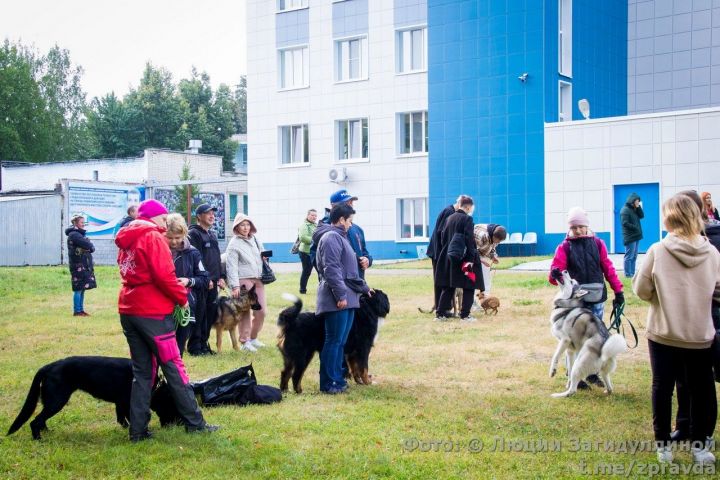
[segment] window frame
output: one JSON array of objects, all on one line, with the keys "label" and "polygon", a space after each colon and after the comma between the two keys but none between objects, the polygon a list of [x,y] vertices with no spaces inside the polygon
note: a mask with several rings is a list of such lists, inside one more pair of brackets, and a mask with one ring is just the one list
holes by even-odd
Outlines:
[{"label": "window frame", "polygon": [[[420,25],[406,26],[395,30],[395,75],[407,75],[421,73],[426,73],[428,70],[428,29],[425,23]],[[419,69],[412,69],[412,57],[413,50],[412,31],[423,31],[423,40],[422,44],[423,48],[422,57],[423,66]],[[410,70],[402,70],[404,65],[405,51],[404,47],[403,36],[405,32],[411,32],[411,38],[410,44],[411,48],[411,52],[409,56],[410,66]]]},{"label": "window frame", "polygon": [[572,0],[558,0],[558,70],[559,74],[568,78],[572,78],[572,43],[573,37],[572,26],[572,15],[573,7]]},{"label": "window frame", "polygon": [[[411,243],[429,241],[430,229],[429,219],[428,196],[402,196],[396,198],[396,243]],[[403,227],[404,201],[412,201],[411,208],[412,222],[410,231],[411,237],[403,237]],[[414,236],[415,220],[415,201],[421,200],[423,210],[422,214],[423,236]]]},{"label": "window frame", "polygon": [[[573,120],[572,115],[573,111],[572,90],[572,83],[562,80],[558,80],[558,122],[567,122]],[[565,90],[569,92],[569,100],[566,106],[568,106],[568,112],[563,107],[563,98],[562,91]]]},{"label": "window frame", "polygon": [[[396,117],[396,157],[423,157],[428,156],[429,148],[428,149],[429,139],[428,131],[429,129],[428,110],[411,110],[413,111],[397,112]],[[413,128],[412,115],[422,112],[422,127],[423,131],[422,136],[422,149],[419,151],[412,151],[413,139]],[[404,140],[403,132],[404,124],[404,116],[411,115],[409,124],[410,134],[409,142],[410,146],[410,151],[406,152],[402,152]]]},{"label": "window frame", "polygon": [[[279,125],[278,128],[278,159],[279,161],[278,168],[293,168],[310,166],[309,131],[309,123],[295,123],[297,124]],[[307,157],[303,161],[297,162],[292,161],[294,149],[292,143],[293,132],[292,128],[302,127],[303,149],[303,157]],[[290,147],[289,151],[290,155],[290,160],[288,163],[284,163],[283,148],[283,129],[290,128]]]},{"label": "window frame", "polygon": [[[343,37],[333,38],[333,79],[335,84],[349,83],[352,82],[365,81],[369,79],[369,40],[366,34]],[[352,40],[360,40],[360,52],[359,56],[360,76],[356,78],[340,78],[340,74],[343,70],[340,61],[340,54],[342,50],[342,43],[354,41]],[[348,64],[348,73],[351,67]],[[349,52],[350,45],[347,46]]]},{"label": "window frame", "polygon": [[[370,150],[369,117],[354,117],[335,120],[334,134],[335,154],[334,159],[335,163],[340,163],[344,164],[349,163],[362,163],[371,161],[369,155]],[[340,142],[341,136],[341,125],[344,123],[357,122],[357,121],[361,122],[360,126],[361,134],[365,136],[367,155],[364,157],[351,157],[349,156],[353,149],[350,140],[351,129],[348,124],[346,131],[348,136],[347,140],[348,150],[348,158],[340,158],[341,154]],[[362,156],[363,143],[362,138],[360,148]]]},{"label": "window frame", "polygon": [[[310,86],[310,73],[309,44],[301,44],[285,47],[277,48],[277,61],[278,91],[288,91],[309,88]],[[303,69],[303,84],[298,86],[283,86],[284,74],[284,69],[283,55],[287,52],[293,52],[299,50],[306,50],[306,52],[303,56],[303,60],[302,65]],[[307,79],[307,83],[305,83],[305,79]]]},{"label": "window frame", "polygon": [[276,0],[275,7],[276,5],[276,12],[277,14],[282,13],[300,10],[309,8],[309,0],[300,0],[301,4],[304,3],[306,4],[304,6],[294,7],[283,9],[281,9],[280,4],[281,0]]}]

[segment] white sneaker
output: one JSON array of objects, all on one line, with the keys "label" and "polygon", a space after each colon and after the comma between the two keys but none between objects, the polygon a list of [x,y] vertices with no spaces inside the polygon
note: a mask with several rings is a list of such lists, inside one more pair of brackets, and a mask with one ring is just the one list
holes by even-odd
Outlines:
[{"label": "white sneaker", "polygon": [[439,315],[433,319],[435,320],[433,321],[442,322],[447,322],[451,320],[450,317],[446,317],[441,315]]},{"label": "white sneaker", "polygon": [[251,339],[249,342],[251,345],[257,349],[257,348],[261,348],[267,346],[256,338],[255,339]]},{"label": "white sneaker", "polygon": [[671,463],[673,460],[673,454],[669,447],[662,447],[657,449],[657,458],[659,463]]},{"label": "white sneaker", "polygon": [[461,318],[461,321],[464,322],[470,323],[478,321],[475,318],[470,315],[466,316],[468,317]]},{"label": "white sneaker", "polygon": [[252,353],[257,352],[257,350],[254,345],[253,347],[252,341],[247,341],[243,343],[240,349],[242,351],[247,351]]},{"label": "white sneaker", "polygon": [[699,448],[692,447],[691,450],[694,463],[703,464],[715,464],[715,457],[712,452],[709,451],[708,448],[699,449]]}]

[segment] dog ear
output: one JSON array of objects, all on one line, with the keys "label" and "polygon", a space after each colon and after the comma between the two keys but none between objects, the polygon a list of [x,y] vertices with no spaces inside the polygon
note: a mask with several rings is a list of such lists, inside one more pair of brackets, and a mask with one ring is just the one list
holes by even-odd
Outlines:
[{"label": "dog ear", "polygon": [[[240,288],[241,291],[247,291],[247,287],[245,285],[241,285]],[[254,290],[254,285],[253,288]]]}]

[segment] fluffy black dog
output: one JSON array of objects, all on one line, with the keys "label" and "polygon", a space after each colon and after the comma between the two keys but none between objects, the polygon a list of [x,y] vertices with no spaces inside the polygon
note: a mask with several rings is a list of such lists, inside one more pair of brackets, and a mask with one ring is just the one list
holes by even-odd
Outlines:
[{"label": "fluffy black dog", "polygon": [[[301,312],[302,300],[286,293],[284,297],[294,301],[294,305],[283,310],[279,315],[278,324],[281,330],[279,335],[278,347],[284,359],[284,368],[281,374],[280,387],[282,391],[287,391],[291,376],[295,393],[302,393],[301,381],[305,371],[315,353],[322,350],[325,339],[325,329],[323,317],[310,312]],[[371,383],[368,373],[368,364],[369,356],[380,322],[390,311],[389,299],[385,293],[380,290],[375,290],[372,296],[362,295],[360,299],[360,307],[356,312],[344,351],[349,373],[357,383],[367,385]]]},{"label": "fluffy black dog", "polygon": [[[115,404],[117,422],[124,427],[128,427],[131,388],[133,379],[132,364],[130,359],[94,356],[73,356],[45,365],[36,373],[23,407],[6,435],[14,434],[28,420],[35,410],[40,397],[44,408],[30,423],[33,438],[37,440],[41,438],[40,432],[47,429],[46,421],[59,412],[67,403],[74,392],[79,389],[95,397]],[[159,416],[162,425],[174,424],[178,415],[174,403],[163,398],[154,400],[152,407]]]}]

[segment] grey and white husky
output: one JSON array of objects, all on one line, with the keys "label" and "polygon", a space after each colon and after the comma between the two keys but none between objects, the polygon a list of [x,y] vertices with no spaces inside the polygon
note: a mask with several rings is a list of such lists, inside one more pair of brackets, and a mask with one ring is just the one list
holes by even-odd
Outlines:
[{"label": "grey and white husky", "polygon": [[606,393],[612,393],[613,387],[610,377],[616,367],[615,357],[626,351],[627,345],[624,337],[618,334],[610,334],[602,320],[595,317],[590,309],[586,308],[582,299],[588,292],[580,288],[577,282],[571,278],[567,271],[563,271],[559,286],[560,290],[554,299],[554,306],[550,318],[552,335],[560,341],[551,361],[549,374],[551,378],[556,375],[558,362],[563,353],[567,352],[568,376],[567,391],[553,394],[552,397],[566,397],[576,393],[579,382],[591,374],[598,374],[606,385]]}]

